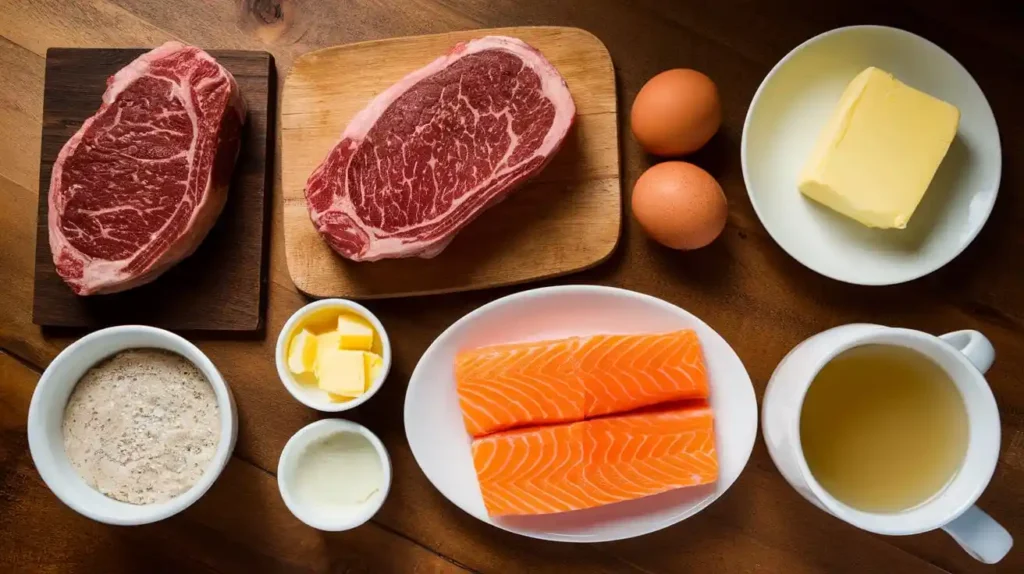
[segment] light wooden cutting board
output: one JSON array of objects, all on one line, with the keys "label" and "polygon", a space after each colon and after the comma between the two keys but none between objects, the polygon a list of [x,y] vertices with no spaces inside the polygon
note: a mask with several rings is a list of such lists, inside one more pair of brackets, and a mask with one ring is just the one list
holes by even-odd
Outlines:
[{"label": "light wooden cutting board", "polygon": [[[621,224],[621,194],[614,72],[610,56],[601,41],[582,29],[559,27],[516,27],[381,40],[334,47],[308,53],[296,60],[284,83],[281,106],[281,156],[286,259],[292,279],[300,290],[315,297],[377,298],[459,291],[512,284],[570,273],[596,265],[608,257],[617,245]],[[433,259],[408,258],[372,262],[351,262],[339,256],[323,241],[309,219],[304,193],[305,180],[333,147],[352,116],[388,86],[443,54],[458,42],[488,35],[506,35],[520,38],[540,50],[565,78],[577,108],[577,122],[557,156],[536,178],[487,211],[459,233],[445,251]]]}]

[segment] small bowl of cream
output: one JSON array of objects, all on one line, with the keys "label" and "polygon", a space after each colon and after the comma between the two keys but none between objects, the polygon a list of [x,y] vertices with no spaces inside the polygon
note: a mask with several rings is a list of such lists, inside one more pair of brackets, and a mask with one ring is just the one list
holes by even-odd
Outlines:
[{"label": "small bowl of cream", "polygon": [[389,456],[381,440],[363,425],[341,419],[323,419],[300,429],[285,445],[279,461],[277,476],[280,493],[287,507],[301,521],[314,528],[324,531],[342,531],[356,528],[371,519],[383,505],[389,491],[392,479],[392,470]]}]

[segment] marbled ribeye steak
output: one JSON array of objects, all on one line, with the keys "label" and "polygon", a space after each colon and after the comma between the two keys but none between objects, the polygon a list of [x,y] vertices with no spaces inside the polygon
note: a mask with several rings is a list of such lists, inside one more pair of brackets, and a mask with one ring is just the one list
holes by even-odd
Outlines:
[{"label": "marbled ribeye steak", "polygon": [[575,117],[575,106],[562,75],[535,49],[516,38],[489,36],[456,45],[451,51],[382,92],[351,120],[338,142],[307,180],[305,192],[312,223],[333,249],[346,258],[357,261],[419,256],[429,259],[442,251],[461,228],[538,172],[549,162],[566,137]]},{"label": "marbled ribeye steak", "polygon": [[53,166],[48,199],[48,230],[50,247],[58,274],[79,295],[119,292],[149,282],[192,253],[203,240],[224,208],[247,108],[233,76],[205,51],[176,42],[170,42],[142,55],[108,79],[101,106],[63,147]]}]

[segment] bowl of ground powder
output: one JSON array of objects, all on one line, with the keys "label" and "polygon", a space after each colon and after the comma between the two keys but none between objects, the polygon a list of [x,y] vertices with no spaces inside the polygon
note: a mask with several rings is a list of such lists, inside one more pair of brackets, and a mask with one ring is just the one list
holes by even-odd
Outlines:
[{"label": "bowl of ground powder", "polygon": [[232,453],[237,435],[237,415],[230,389],[209,358],[184,338],[164,330],[142,326],[118,326],[94,332],[70,345],[52,361],[38,382],[29,408],[28,433],[31,456],[43,480],[60,500],[79,513],[100,522],[122,525],[146,524],[167,518],[187,508],[206,492],[222,471]]}]

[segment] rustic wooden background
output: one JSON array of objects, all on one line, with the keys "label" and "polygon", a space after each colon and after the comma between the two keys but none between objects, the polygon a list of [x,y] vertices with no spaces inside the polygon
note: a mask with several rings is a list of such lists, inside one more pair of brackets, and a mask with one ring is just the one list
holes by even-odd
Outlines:
[{"label": "rustic wooden background", "polygon": [[[751,0],[194,0],[0,0],[0,447],[0,572],[265,572],[753,572],[1024,572],[1024,329],[1024,111],[1024,12],[1018,2]],[[312,49],[360,40],[472,28],[532,24],[576,25],[592,31],[606,43],[615,62],[623,112],[646,78],[667,67],[686,66],[702,69],[720,84],[725,117],[721,132],[694,160],[719,178],[730,201],[729,223],[722,238],[707,249],[685,255],[652,246],[629,221],[617,253],[599,268],[561,280],[618,285],[666,298],[701,316],[732,343],[748,367],[759,393],[775,365],[794,344],[827,327],[854,321],[870,321],[940,332],[963,328],[979,329],[992,339],[999,355],[989,377],[1000,405],[1004,432],[1000,464],[980,504],[1018,537],[1018,547],[996,568],[977,565],[942,533],[888,539],[856,530],[806,504],[779,476],[760,441],[745,472],[728,494],[694,519],[640,539],[597,545],[567,545],[526,540],[482,525],[445,501],[420,474],[405,442],[401,416],[406,380],[429,342],[459,316],[513,289],[372,303],[394,339],[395,365],[381,393],[351,416],[378,432],[392,453],[396,478],[388,501],[374,521],[352,532],[322,535],[292,518],[279,498],[273,474],[281,448],[291,434],[318,415],[292,400],[277,380],[272,359],[274,337],[290,313],[305,302],[288,279],[284,261],[279,194],[275,190],[267,337],[254,340],[209,339],[198,341],[234,387],[240,414],[240,436],[234,459],[212,490],[191,509],[164,523],[138,528],[113,528],[91,522],[59,504],[39,480],[29,457],[25,434],[26,410],[39,372],[71,338],[39,332],[30,316],[44,55],[48,46],[147,47],[175,38],[212,48],[272,51],[282,76],[296,56]],[[825,279],[803,268],[774,245],[754,216],[742,184],[738,148],[745,110],[763,75],[792,47],[815,34],[844,24],[885,23],[920,33],[946,48],[970,70],[988,96],[1000,125],[1005,159],[1001,193],[991,221],[973,245],[949,267],[921,281],[890,288],[853,287]],[[650,161],[632,141],[621,122],[625,193]]]}]

